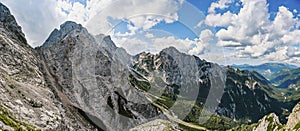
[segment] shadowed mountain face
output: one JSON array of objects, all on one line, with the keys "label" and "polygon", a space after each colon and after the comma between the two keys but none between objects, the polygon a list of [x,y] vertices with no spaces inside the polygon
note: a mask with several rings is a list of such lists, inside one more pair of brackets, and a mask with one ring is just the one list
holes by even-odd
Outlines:
[{"label": "shadowed mountain face", "polygon": [[273,74],[270,78],[270,82],[275,84],[277,87],[282,88],[289,88],[293,89],[298,90],[300,86],[300,78],[299,74],[300,72],[300,68],[296,68],[298,69],[283,70],[277,73]]},{"label": "shadowed mountain face", "polygon": [[[143,53],[139,54],[134,57],[133,72],[134,70],[133,76],[138,77],[131,82],[141,89],[149,92],[155,95],[161,96],[175,102],[169,103],[159,102],[168,108],[172,108],[176,105],[175,101],[185,101],[185,105],[191,101],[196,103],[191,112],[182,118],[186,121],[198,123],[200,114],[203,113],[202,109],[206,111],[214,112],[219,115],[238,120],[247,123],[256,122],[265,115],[269,113],[274,112],[281,114],[284,109],[292,109],[293,105],[297,103],[294,101],[284,102],[278,99],[284,97],[276,94],[277,90],[270,84],[271,83],[258,73],[253,71],[242,71],[236,70],[230,67],[224,67],[202,60],[195,56],[189,56],[178,51],[174,48],[168,48],[155,55],[148,53]],[[192,70],[192,74],[196,76],[182,76],[186,70]],[[189,82],[193,86],[184,85],[185,78],[196,83]],[[196,99],[191,99],[192,93],[197,93]],[[179,110],[178,110],[177,115],[179,116],[184,112]],[[282,121],[286,121],[285,116],[280,116]],[[180,62],[187,66],[180,68]],[[193,65],[190,63],[194,63],[194,68],[191,68],[187,65]],[[156,83],[160,83],[158,88]],[[139,78],[140,82],[136,82]],[[156,90],[151,90],[152,87]]]},{"label": "shadowed mountain face", "polygon": [[[173,47],[167,48],[157,54],[141,53],[131,57],[124,49],[116,47],[114,43],[109,36],[101,35],[93,36],[81,25],[68,21],[61,25],[59,29],[55,29],[41,47],[33,49],[28,45],[20,27],[5,6],[0,3],[0,73],[0,96],[0,128],[10,130],[26,129],[31,130],[35,129],[50,130],[116,130],[139,129],[144,127],[139,125],[155,125],[155,123],[166,123],[167,127],[174,129],[178,128],[176,124],[194,127],[186,121],[204,126],[210,129],[229,129],[232,125],[225,126],[224,121],[247,123],[257,122],[262,117],[272,112],[280,115],[278,119],[284,121],[286,115],[282,111],[289,110],[296,104],[298,97],[289,98],[271,85],[269,81],[255,71],[242,71],[208,62],[197,57],[182,53]],[[175,125],[170,123],[165,121],[174,121]],[[196,129],[206,129],[201,126]],[[221,124],[220,128],[215,127]]]}]

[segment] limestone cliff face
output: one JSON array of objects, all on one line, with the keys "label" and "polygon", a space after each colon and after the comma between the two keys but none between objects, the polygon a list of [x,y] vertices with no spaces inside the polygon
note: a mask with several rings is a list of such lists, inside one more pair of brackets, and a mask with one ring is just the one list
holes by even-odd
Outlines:
[{"label": "limestone cliff face", "polygon": [[32,130],[36,129],[49,130],[67,130],[90,129],[96,129],[79,114],[78,117],[71,117],[76,115],[76,108],[71,115],[67,108],[68,105],[64,105],[53,90],[49,83],[53,82],[53,80],[47,78],[45,74],[46,74],[40,59],[35,50],[30,47],[27,43],[24,34],[7,7],[0,3],[0,96],[0,109],[1,111],[0,116],[2,120],[0,123],[0,129],[15,130],[19,129]]},{"label": "limestone cliff face", "polygon": [[10,13],[9,9],[0,2],[0,96],[1,117],[7,120],[0,122],[0,128],[9,130],[21,128],[26,129],[32,128],[41,129],[56,129],[60,127],[60,121],[62,121],[62,113],[59,107],[59,102],[55,100],[54,95],[49,88],[45,87],[45,81],[41,71],[39,69],[38,59],[35,55],[33,49],[29,47],[20,26],[16,22],[14,18]]},{"label": "limestone cliff face", "polygon": [[300,103],[298,103],[293,109],[291,114],[289,115],[287,125],[286,123],[286,127],[287,129],[296,130],[300,130]]},{"label": "limestone cliff face", "polygon": [[160,110],[152,105],[141,92],[132,87],[128,81],[129,72],[128,65],[132,57],[123,49],[117,48],[108,36],[101,35],[93,36],[82,26],[73,22],[66,22],[60,26],[59,30],[55,29],[48,38],[43,46],[33,49],[27,44],[24,34],[7,7],[0,3],[0,57],[0,91],[1,95],[0,100],[1,118],[5,119],[0,122],[0,128],[9,130],[22,128],[29,130],[33,129],[52,130],[116,130],[129,129],[139,124],[147,122],[156,118],[164,118]]},{"label": "limestone cliff face", "polygon": [[278,116],[274,113],[270,113],[272,114],[267,115],[260,120],[259,121],[257,126],[253,128],[253,131],[262,131],[271,130],[275,131],[277,130],[281,130],[283,126],[282,125],[279,121],[279,120]]},{"label": "limestone cliff face", "polygon": [[65,96],[65,102],[77,107],[85,113],[89,119],[93,120],[98,127],[105,130],[119,130],[128,129],[153,119],[163,117],[160,110],[151,104],[141,91],[139,91],[130,84],[128,80],[129,74],[129,67],[131,56],[123,49],[116,47],[109,36],[100,35],[96,36],[91,35],[86,29],[79,24],[68,21],[61,25],[59,30],[55,29],[51,34],[42,47],[37,49],[47,68],[51,75],[56,81],[57,86],[56,90]]}]

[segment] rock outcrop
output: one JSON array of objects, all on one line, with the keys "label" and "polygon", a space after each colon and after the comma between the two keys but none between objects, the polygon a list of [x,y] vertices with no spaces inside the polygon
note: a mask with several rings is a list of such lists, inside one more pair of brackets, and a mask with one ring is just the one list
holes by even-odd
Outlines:
[{"label": "rock outcrop", "polygon": [[[7,7],[0,3],[0,77],[0,109],[1,111],[0,116],[2,121],[0,124],[1,129],[16,130],[21,129],[32,130],[36,129],[49,130],[67,130],[90,129],[96,129],[82,117],[72,119],[68,116],[73,116],[77,113],[67,115],[66,106],[62,104],[60,99],[57,99],[57,95],[49,88],[48,84],[50,80],[45,77],[40,61],[41,61],[36,53],[27,43],[24,34]],[[80,123],[82,120],[85,124]]]},{"label": "rock outcrop", "polygon": [[300,130],[300,103],[298,103],[293,109],[291,114],[289,115],[288,120],[286,125],[286,129],[295,130]]},{"label": "rock outcrop", "polygon": [[270,113],[272,114],[267,115],[260,120],[259,121],[257,126],[253,128],[253,131],[268,131],[266,130],[270,131],[268,130],[276,131],[282,129],[283,126],[282,125],[279,120],[278,116],[274,113]]},{"label": "rock outcrop", "polygon": [[[293,104],[287,102],[283,103],[272,97],[271,97],[269,92],[270,88],[268,81],[256,72],[236,70],[230,67],[224,67],[201,59],[196,56],[190,56],[180,52],[171,46],[157,54],[146,53],[144,52],[134,56],[132,67],[133,70],[132,75],[136,77],[132,83],[134,84],[141,83],[137,86],[156,96],[166,96],[175,101],[179,101],[183,98],[188,101],[195,101],[197,106],[202,107],[211,112],[215,112],[219,115],[228,117],[234,119],[241,120],[246,123],[251,123],[256,122],[265,115],[274,111],[279,114],[283,111],[282,108],[287,109],[291,109]],[[185,119],[187,121],[193,121],[191,117],[184,117],[188,114],[180,112],[178,115],[183,115],[181,119]],[[192,117],[198,117],[200,116],[189,115]],[[192,109],[192,107],[184,107],[187,108]],[[195,119],[195,123],[199,119]],[[177,104],[174,103],[172,106]],[[148,85],[148,87],[143,85]]]},{"label": "rock outcrop", "polygon": [[161,111],[150,103],[143,93],[134,88],[128,81],[129,71],[128,65],[131,57],[124,49],[117,48],[112,41],[109,36],[100,35],[96,36],[91,35],[86,29],[79,24],[68,21],[61,25],[59,30],[55,29],[51,34],[44,44],[44,45],[37,49],[47,68],[46,70],[50,72],[52,78],[47,78],[56,80],[57,89],[56,90],[65,96],[65,102],[79,108],[85,113],[88,114],[89,119],[94,119],[95,124],[100,128],[106,130],[119,130],[128,129],[153,119],[163,117]]}]

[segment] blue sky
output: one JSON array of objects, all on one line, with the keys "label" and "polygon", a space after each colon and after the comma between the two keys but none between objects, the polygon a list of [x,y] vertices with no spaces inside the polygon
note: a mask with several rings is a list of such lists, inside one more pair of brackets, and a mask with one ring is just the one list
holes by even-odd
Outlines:
[{"label": "blue sky", "polygon": [[299,65],[300,49],[299,45],[300,29],[299,31],[300,23],[299,18],[300,4],[300,0],[195,0],[154,0],[152,1],[142,0],[38,0],[3,0],[3,3],[7,5],[15,16],[18,22],[22,26],[30,45],[35,46],[41,46],[52,30],[67,20],[71,20],[81,24],[86,27],[89,31],[95,35],[100,33],[111,35],[115,43],[119,46],[124,48],[131,54],[136,54],[143,51],[147,51],[156,53],[166,47],[173,46],[181,51],[192,55],[196,55],[203,59],[225,65],[230,64],[258,64],[266,62],[281,62]]}]

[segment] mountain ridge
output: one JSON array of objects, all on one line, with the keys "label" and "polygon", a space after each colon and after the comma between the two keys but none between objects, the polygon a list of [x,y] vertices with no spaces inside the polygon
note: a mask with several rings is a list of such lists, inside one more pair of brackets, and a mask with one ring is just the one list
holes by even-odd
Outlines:
[{"label": "mountain ridge", "polygon": [[[272,111],[280,115],[284,110],[291,110],[297,100],[282,100],[276,97],[285,98],[280,96],[273,87],[268,85],[267,80],[255,72],[236,70],[230,67],[226,67],[203,60],[196,56],[191,56],[180,52],[174,47],[165,48],[157,54],[141,53],[134,56],[129,55],[125,50],[116,46],[110,37],[102,34],[95,36],[91,35],[82,25],[69,21],[62,24],[59,29],[54,29],[43,45],[34,49],[29,46],[20,33],[21,28],[12,21],[10,21],[15,28],[10,32],[0,32],[1,49],[0,58],[0,94],[5,97],[0,98],[0,111],[11,115],[0,114],[0,127],[4,129],[51,130],[118,130],[144,128],[138,125],[153,125],[153,123],[165,123],[165,121],[175,121],[170,128],[177,129],[183,124],[187,126],[200,126],[196,129],[204,129],[202,125],[209,129],[228,129],[236,124],[229,123],[241,121],[246,124],[255,122]],[[206,116],[210,117],[215,112],[218,116],[212,119],[205,119]],[[283,114],[277,119],[285,119]],[[199,118],[203,119],[203,123],[199,124]],[[3,25],[0,29],[7,30]],[[18,109],[22,109],[20,113]],[[219,118],[222,116],[227,118]]]},{"label": "mountain ridge", "polygon": [[245,70],[254,71],[258,72],[264,76],[265,78],[270,79],[271,75],[279,72],[282,70],[287,69],[294,69],[298,68],[297,66],[285,63],[263,63],[265,64],[255,65],[251,65],[247,64],[239,65],[233,64],[232,67],[234,67],[236,69]]}]

